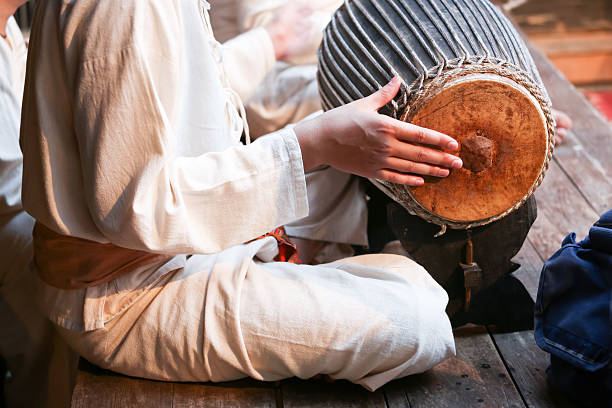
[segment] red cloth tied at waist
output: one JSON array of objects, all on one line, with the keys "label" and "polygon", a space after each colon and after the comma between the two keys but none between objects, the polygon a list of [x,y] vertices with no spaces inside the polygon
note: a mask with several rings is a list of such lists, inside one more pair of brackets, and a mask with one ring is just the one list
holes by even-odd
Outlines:
[{"label": "red cloth tied at waist", "polygon": [[[172,259],[170,255],[153,254],[148,252],[120,247],[110,243],[105,244],[80,238],[62,235],[36,221],[33,232],[34,261],[40,278],[49,285],[62,289],[79,289],[96,286],[113,280],[137,268]],[[277,240],[279,247],[279,254],[274,260],[281,262],[299,263],[296,246],[289,240],[285,233],[284,228],[280,227],[273,231],[258,238],[261,239],[268,236],[272,236]]]},{"label": "red cloth tied at waist", "polygon": [[299,258],[298,249],[296,245],[292,242],[286,234],[284,227],[280,226],[273,231],[269,233],[263,235],[253,240],[246,242],[249,243],[270,236],[275,238],[278,245],[279,253],[274,259],[275,261],[280,262],[285,262],[289,263],[300,264],[301,262]]}]

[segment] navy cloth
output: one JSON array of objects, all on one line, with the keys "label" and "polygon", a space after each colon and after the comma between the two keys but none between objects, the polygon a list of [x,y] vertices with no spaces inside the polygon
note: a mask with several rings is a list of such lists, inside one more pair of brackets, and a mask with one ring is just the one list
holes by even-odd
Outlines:
[{"label": "navy cloth", "polygon": [[551,365],[547,371],[549,380],[553,385],[589,406],[609,406],[609,402],[612,397],[612,296],[612,210],[605,213],[589,232],[589,237],[578,243],[573,232],[563,240],[562,247],[544,265],[540,279],[535,311],[535,338],[539,347],[551,354]]}]

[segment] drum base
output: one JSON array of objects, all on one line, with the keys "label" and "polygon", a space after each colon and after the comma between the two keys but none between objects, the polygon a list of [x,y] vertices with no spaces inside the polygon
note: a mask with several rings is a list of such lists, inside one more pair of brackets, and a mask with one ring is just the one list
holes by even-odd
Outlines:
[{"label": "drum base", "polygon": [[533,301],[520,282],[509,275],[520,267],[511,260],[520,250],[537,215],[536,199],[532,196],[522,207],[499,221],[470,230],[474,247],[473,259],[482,270],[478,284],[473,290],[469,310],[465,311],[466,297],[465,274],[459,263],[465,263],[467,232],[463,230],[449,230],[440,237],[433,237],[441,228],[408,213],[403,207],[373,186],[367,190],[370,197],[368,234],[370,239],[370,252],[379,252],[387,241],[399,239],[403,247],[415,261],[422,265],[447,292],[449,296],[447,311],[454,325],[461,325],[469,322],[479,324],[492,324],[508,330],[525,330],[533,327]]},{"label": "drum base", "polygon": [[534,330],[534,310],[535,304],[529,293],[518,279],[511,275],[505,275],[500,280],[490,287],[481,291],[472,299],[469,311],[460,310],[451,316],[451,323],[453,328],[469,323],[480,325],[494,325],[497,332],[511,332],[529,330]]}]

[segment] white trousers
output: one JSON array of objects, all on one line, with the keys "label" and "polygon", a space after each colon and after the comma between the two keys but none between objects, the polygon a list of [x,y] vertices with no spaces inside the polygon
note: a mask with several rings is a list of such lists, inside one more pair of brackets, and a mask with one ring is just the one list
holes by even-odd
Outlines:
[{"label": "white trousers", "polygon": [[381,254],[349,258],[329,264],[314,266],[269,262],[278,252],[274,238],[267,238],[211,255],[194,255],[185,260],[184,267],[155,277],[156,271],[144,270],[122,277],[105,285],[103,290],[86,293],[85,303],[97,304],[98,310],[90,315],[103,314],[104,328],[83,332],[60,329],[72,347],[93,363],[124,374],[154,379],[180,381],[228,381],[248,376],[261,380],[269,381],[292,377],[309,378],[322,373],[338,379],[347,379],[373,391],[392,379],[427,370],[454,353],[453,335],[445,310],[447,295],[422,267],[405,257]]},{"label": "white trousers", "polygon": [[[382,254],[354,257],[316,266],[272,262],[278,252],[276,241],[269,237],[210,255],[177,256],[167,263],[141,268],[110,282],[87,289],[67,291],[52,288],[41,283],[43,307],[71,346],[93,363],[127,375],[173,381],[228,381],[248,376],[268,381],[292,377],[309,378],[319,374],[352,381],[373,391],[392,379],[427,370],[454,353],[454,342],[450,323],[446,314],[447,294],[420,265],[403,256]],[[306,176],[311,211],[309,216],[288,226],[287,231],[298,237],[348,243],[362,243],[366,239],[367,209],[363,192],[355,178],[331,168],[315,170]]]}]

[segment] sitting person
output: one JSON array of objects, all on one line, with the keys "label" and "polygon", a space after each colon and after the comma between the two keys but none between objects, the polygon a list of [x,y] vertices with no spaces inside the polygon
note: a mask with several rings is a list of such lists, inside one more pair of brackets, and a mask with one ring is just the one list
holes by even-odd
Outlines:
[{"label": "sitting person", "polygon": [[55,332],[53,325],[41,314],[33,301],[36,277],[29,268],[32,257],[32,229],[35,221],[23,209],[21,204],[22,156],[19,144],[19,126],[25,75],[27,50],[21,31],[12,15],[25,0],[0,0],[0,92],[0,245],[3,257],[3,266],[0,270],[0,358],[4,359],[10,377],[2,377],[5,401],[0,401],[0,406],[19,407],[69,406],[72,388],[71,375],[75,368],[76,358],[65,343]]},{"label": "sitting person", "polygon": [[[301,49],[304,9],[282,12],[271,27],[253,29],[222,45],[214,39],[205,0],[174,1],[152,0],[122,3],[85,0],[70,3],[40,0],[32,31],[21,136],[24,159],[23,204],[35,219],[34,254],[44,311],[71,346],[91,362],[127,375],[163,380],[190,381],[226,381],[248,376],[268,381],[291,377],[309,378],[319,374],[345,379],[374,390],[393,379],[427,370],[454,353],[453,336],[445,308],[448,298],[443,289],[416,263],[399,255],[377,254],[349,258],[318,266],[281,262],[288,250],[282,234],[265,234],[287,223],[328,212],[334,221],[334,208],[319,208],[306,194],[312,188],[304,172],[327,165],[341,172],[412,185],[423,185],[425,176],[445,177],[462,164],[460,158],[425,145],[457,151],[457,142],[449,136],[389,118],[376,112],[396,95],[401,83],[397,78],[371,96],[250,142],[239,98],[226,74],[224,53],[240,42],[252,51],[241,55],[244,66],[257,75],[270,71],[275,59],[290,59],[292,50]],[[240,142],[244,131],[246,146]]]}]

